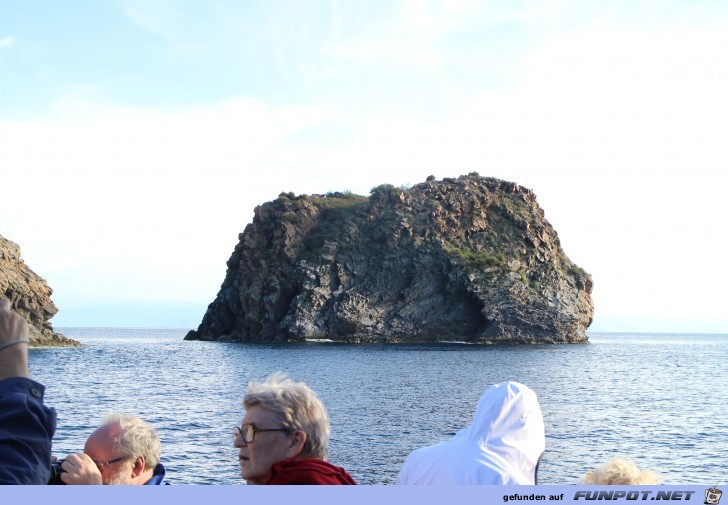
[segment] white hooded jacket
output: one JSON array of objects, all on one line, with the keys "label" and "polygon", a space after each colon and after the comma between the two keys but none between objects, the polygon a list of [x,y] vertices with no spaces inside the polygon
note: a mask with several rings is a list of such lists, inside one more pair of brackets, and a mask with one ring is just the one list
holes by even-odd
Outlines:
[{"label": "white hooded jacket", "polygon": [[516,382],[504,382],[489,387],[481,396],[471,425],[461,430],[450,440],[416,450],[409,455],[398,476],[397,484],[441,484],[450,485],[473,484],[535,484],[536,467],[545,447],[545,435],[543,418],[535,392],[526,386]]}]

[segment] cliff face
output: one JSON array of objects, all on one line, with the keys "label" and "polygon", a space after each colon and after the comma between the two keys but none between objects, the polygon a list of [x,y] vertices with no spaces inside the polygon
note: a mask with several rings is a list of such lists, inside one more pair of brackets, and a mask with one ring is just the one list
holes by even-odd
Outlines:
[{"label": "cliff face", "polygon": [[211,303],[198,329],[187,334],[186,339],[262,342],[325,339],[342,342],[415,342],[460,341],[476,343],[562,343],[587,341],[585,330],[593,320],[592,277],[570,261],[562,251],[556,232],[545,219],[532,191],[512,183],[474,175],[436,181],[432,178],[407,190],[384,185],[374,189],[370,197],[342,194],[311,196],[280,195],[278,199],[256,208],[253,222],[247,226],[227,263],[227,275],[215,300]]},{"label": "cliff face", "polygon": [[78,346],[82,344],[54,331],[49,320],[57,313],[58,309],[50,298],[52,291],[45,281],[29,268],[20,257],[20,249],[18,245],[0,236],[0,295],[9,299],[13,310],[23,316],[29,322],[30,346]]}]

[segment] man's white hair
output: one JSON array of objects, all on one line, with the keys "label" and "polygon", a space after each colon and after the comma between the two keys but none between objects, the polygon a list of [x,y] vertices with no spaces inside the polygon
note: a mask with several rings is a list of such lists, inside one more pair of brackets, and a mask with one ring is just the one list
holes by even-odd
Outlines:
[{"label": "man's white hair", "polygon": [[104,421],[104,425],[108,425],[118,423],[121,428],[121,433],[118,438],[114,438],[113,443],[120,456],[131,458],[143,457],[145,462],[145,468],[153,470],[159,462],[161,457],[161,445],[159,437],[153,427],[148,423],[135,416],[116,412],[113,412],[106,415]]}]

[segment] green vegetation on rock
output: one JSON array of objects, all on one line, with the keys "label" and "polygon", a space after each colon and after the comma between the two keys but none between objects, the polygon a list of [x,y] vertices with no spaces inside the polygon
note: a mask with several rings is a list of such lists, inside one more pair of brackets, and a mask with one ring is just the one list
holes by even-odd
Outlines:
[{"label": "green vegetation on rock", "polygon": [[503,267],[505,264],[505,258],[502,253],[494,254],[486,251],[465,249],[456,247],[452,247],[446,250],[451,256],[456,258],[463,262],[468,266],[477,268],[494,267],[492,266]]}]

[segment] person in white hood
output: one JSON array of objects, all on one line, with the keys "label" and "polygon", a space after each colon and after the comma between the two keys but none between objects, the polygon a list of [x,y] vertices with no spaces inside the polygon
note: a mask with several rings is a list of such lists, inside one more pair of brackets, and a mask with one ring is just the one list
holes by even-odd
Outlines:
[{"label": "person in white hood", "polygon": [[450,440],[416,450],[409,455],[399,473],[396,484],[415,485],[441,484],[448,485],[489,484],[511,485],[536,484],[536,473],[539,460],[545,449],[545,435],[543,417],[535,392],[523,384],[510,381],[490,386],[481,396],[471,425],[461,430]]}]

